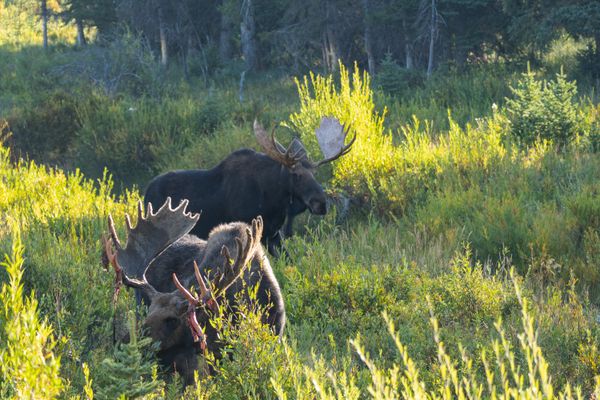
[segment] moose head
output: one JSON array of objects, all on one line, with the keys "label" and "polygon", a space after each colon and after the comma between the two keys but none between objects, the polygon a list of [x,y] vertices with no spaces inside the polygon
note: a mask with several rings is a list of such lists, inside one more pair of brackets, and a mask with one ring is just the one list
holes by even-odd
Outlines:
[{"label": "moose head", "polygon": [[258,121],[254,120],[254,131],[258,142],[264,151],[269,157],[278,162],[290,172],[289,186],[292,197],[301,201],[313,214],[324,215],[327,211],[327,198],[322,187],[315,179],[314,173],[317,168],[338,158],[348,153],[356,138],[356,133],[347,145],[345,141],[348,131],[334,118],[323,118],[320,126],[316,132],[319,143],[326,157],[321,161],[313,162],[308,159],[307,151],[299,139],[294,138],[287,149],[276,140],[274,136],[276,126],[272,129],[270,137]]}]

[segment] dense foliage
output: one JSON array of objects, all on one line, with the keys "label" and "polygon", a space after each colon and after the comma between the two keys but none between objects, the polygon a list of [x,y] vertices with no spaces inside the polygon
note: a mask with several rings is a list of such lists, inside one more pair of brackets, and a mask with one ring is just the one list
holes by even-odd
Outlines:
[{"label": "dense foliage", "polygon": [[[547,31],[553,23],[586,40],[594,35],[593,23],[583,14],[579,31],[568,19],[584,10],[594,16],[594,2],[533,1],[518,9],[512,1],[434,1],[443,20],[437,61],[481,58],[491,50],[507,61],[438,70],[427,77],[422,45],[413,47],[415,69],[406,70],[405,41],[383,50],[383,36],[397,38],[418,14],[420,1],[366,1],[344,7],[336,2],[273,3],[253,2],[262,68],[279,65],[319,66],[326,4],[347,33],[347,56],[360,61],[351,66],[335,61],[335,74],[309,73],[294,78],[273,69],[239,81],[240,59],[215,65],[217,27],[224,15],[239,27],[238,2],[204,2],[202,17],[177,26],[184,2],[161,2],[169,52],[182,52],[178,35],[193,31],[187,60],[161,66],[156,47],[160,37],[157,7],[142,8],[133,16],[133,2],[46,2],[51,14],[49,29],[65,29],[49,42],[62,42],[43,51],[39,32],[25,29],[36,24],[37,3],[0,2],[0,254],[6,254],[0,268],[0,398],[324,399],[453,398],[587,398],[600,395],[600,326],[598,322],[600,299],[600,111],[590,84],[595,77],[580,54],[594,58],[595,46]],[[100,267],[100,239],[109,213],[119,220],[134,210],[142,188],[153,175],[174,168],[212,167],[233,149],[256,146],[250,128],[255,117],[269,125],[280,122],[300,135],[315,159],[319,151],[312,133],[323,115],[335,115],[358,135],[352,152],[317,173],[333,197],[350,199],[349,211],[332,209],[326,217],[303,216],[297,225],[299,233],[285,242],[288,257],[271,261],[285,299],[288,321],[283,339],[277,340],[252,309],[240,310],[238,325],[218,319],[228,356],[203,360],[195,385],[183,389],[180,379],[158,369],[154,345],[135,324],[133,295],[125,289],[113,305],[114,275]],[[373,76],[360,67],[368,64],[359,45],[363,6],[368,6],[379,73]],[[98,34],[97,42],[73,49],[65,45],[76,33],[78,20]],[[535,53],[531,69],[508,61],[515,53]],[[503,25],[510,28],[501,47],[489,47]],[[517,25],[540,11],[543,24]],[[292,39],[281,52],[280,38],[271,31]],[[290,133],[281,128],[277,136],[286,143]],[[217,373],[209,376],[204,373],[209,362]],[[473,23],[459,24],[466,12]]]},{"label": "dense foliage", "polygon": [[80,46],[95,37],[101,41],[111,42],[116,34],[126,31],[142,35],[144,41],[161,60],[161,65],[180,64],[187,76],[235,75],[238,80],[243,71],[280,68],[297,73],[313,69],[330,72],[337,69],[338,58],[348,62],[355,60],[370,73],[389,70],[390,62],[402,66],[403,74],[414,82],[420,73],[430,75],[433,69],[445,69],[500,60],[526,58],[533,62],[539,61],[548,47],[563,34],[569,34],[584,46],[577,56],[582,60],[581,69],[587,76],[600,77],[598,64],[600,41],[600,7],[595,0],[537,0],[524,2],[513,0],[309,0],[300,2],[292,0],[212,0],[199,2],[188,0],[167,1],[163,0],[14,0],[0,2],[0,42],[20,47],[33,39],[25,26],[35,26],[38,33],[43,29],[39,16],[45,3],[49,13],[48,35],[51,43],[64,43],[70,32],[72,42],[77,36]]}]

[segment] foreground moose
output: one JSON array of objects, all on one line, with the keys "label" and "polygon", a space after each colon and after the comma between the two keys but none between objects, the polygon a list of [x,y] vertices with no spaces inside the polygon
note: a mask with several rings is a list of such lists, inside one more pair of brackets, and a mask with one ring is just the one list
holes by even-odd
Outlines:
[{"label": "foreground moose", "polygon": [[[194,371],[198,368],[197,352],[202,351],[212,351],[218,357],[221,346],[217,330],[210,323],[211,316],[220,315],[226,317],[235,311],[240,301],[250,304],[248,290],[258,285],[256,303],[264,311],[263,322],[269,324],[275,334],[281,335],[285,324],[285,309],[280,289],[260,242],[264,225],[260,217],[253,220],[251,225],[239,222],[220,225],[213,229],[205,241],[187,234],[199,220],[199,215],[185,212],[188,201],[183,201],[173,210],[169,198],[155,214],[150,204],[145,217],[143,213],[143,205],[139,204],[137,225],[133,228],[128,215],[126,219],[128,235],[125,247],[120,244],[112,219],[109,215],[109,237],[103,238],[104,250],[118,277],[128,286],[140,290],[149,307],[144,325],[153,339],[160,342],[158,355],[161,364],[178,372],[187,385],[193,382]],[[196,284],[200,291],[199,296],[194,295],[187,288]],[[236,255],[233,259],[230,250]]]},{"label": "foreground moose", "polygon": [[335,118],[323,118],[321,125],[316,133],[326,158],[315,163],[308,159],[306,150],[298,139],[294,139],[287,149],[274,139],[274,127],[270,136],[258,122],[254,122],[255,135],[264,152],[260,153],[250,149],[241,149],[232,153],[214,168],[207,170],[181,170],[169,172],[154,178],[147,187],[144,199],[145,204],[162,205],[168,196],[176,202],[189,198],[189,210],[193,212],[206,212],[190,233],[205,239],[213,227],[225,222],[238,221],[248,222],[260,215],[264,222],[263,241],[267,244],[269,252],[275,255],[281,239],[279,232],[287,216],[288,220],[286,231],[291,233],[291,219],[308,208],[312,214],[323,215],[327,212],[327,197],[322,187],[316,180],[313,173],[315,169],[348,153],[356,138],[356,134],[345,146],[347,132]]}]

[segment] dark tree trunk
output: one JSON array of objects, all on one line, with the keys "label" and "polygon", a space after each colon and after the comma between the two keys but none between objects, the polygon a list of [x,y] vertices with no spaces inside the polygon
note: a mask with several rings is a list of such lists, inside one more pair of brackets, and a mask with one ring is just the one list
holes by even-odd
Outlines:
[{"label": "dark tree trunk", "polygon": [[364,16],[364,37],[365,51],[367,56],[368,66],[368,70],[369,74],[373,76],[375,73],[375,59],[373,54],[372,45],[371,31],[370,8],[370,0],[363,0]]},{"label": "dark tree trunk", "polygon": [[48,48],[48,15],[47,2],[46,0],[42,0],[41,3],[42,24],[43,42],[43,48],[46,49]]},{"label": "dark tree trunk", "polygon": [[241,10],[242,18],[240,27],[242,52],[245,60],[246,67],[246,71],[252,70],[256,65],[256,51],[255,32],[254,9],[252,0],[243,0]]},{"label": "dark tree trunk", "polygon": [[429,50],[428,59],[427,76],[429,77],[432,73],[433,69],[434,49],[434,45],[436,33],[436,13],[437,13],[435,0],[431,0],[431,12],[430,33]]},{"label": "dark tree trunk", "polygon": [[166,29],[162,5],[159,0],[157,8],[159,29],[159,36],[161,52],[161,66],[166,67],[168,63],[168,45],[167,40]]},{"label": "dark tree trunk", "polygon": [[414,66],[412,41],[408,34],[407,26],[405,17],[402,20],[402,25],[404,36],[404,42],[405,64],[405,69],[412,69]]},{"label": "dark tree trunk", "polygon": [[76,17],[77,35],[77,45],[81,47],[86,45],[87,43],[85,36],[83,23],[81,19],[77,18]]},{"label": "dark tree trunk", "polygon": [[325,4],[326,19],[325,24],[325,29],[323,35],[322,49],[324,64],[328,72],[336,71],[339,58],[337,52],[337,47],[336,38],[334,33],[333,18],[334,10],[333,12],[331,4],[328,0]]},{"label": "dark tree trunk", "polygon": [[219,56],[222,63],[226,63],[230,61],[231,55],[232,24],[231,20],[229,16],[226,12],[221,12],[220,30],[219,43]]}]

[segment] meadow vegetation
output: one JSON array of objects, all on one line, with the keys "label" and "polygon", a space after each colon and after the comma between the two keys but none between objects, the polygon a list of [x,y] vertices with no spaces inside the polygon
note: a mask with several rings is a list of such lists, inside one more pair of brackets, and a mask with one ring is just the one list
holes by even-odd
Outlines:
[{"label": "meadow vegetation", "polygon": [[[598,391],[600,368],[598,309],[600,297],[600,109],[586,86],[578,86],[568,75],[549,66],[546,71],[513,65],[473,65],[465,71],[442,71],[426,81],[422,76],[406,77],[390,61],[374,81],[358,67],[341,65],[334,75],[309,74],[295,79],[276,73],[249,80],[241,102],[236,81],[230,76],[182,80],[176,66],[162,71],[137,36],[127,33],[107,46],[73,50],[0,47],[0,113],[3,141],[0,147],[0,254],[7,254],[0,270],[0,397],[5,398],[134,398],[259,399],[523,398],[588,398]],[[319,153],[312,133],[324,115],[334,115],[358,134],[353,150],[319,175],[332,195],[352,198],[350,214],[342,215],[334,210],[324,218],[302,217],[298,234],[285,242],[290,257],[272,261],[283,292],[289,319],[283,340],[279,342],[260,322],[254,310],[247,310],[237,327],[221,320],[231,357],[213,361],[218,374],[198,377],[198,385],[183,390],[179,379],[159,371],[151,344],[135,326],[132,294],[124,290],[113,305],[114,276],[100,265],[100,240],[109,213],[119,220],[132,211],[148,178],[172,168],[210,167],[239,146],[255,147],[250,126],[256,116],[269,125],[279,121],[298,132],[314,156]],[[127,330],[131,339],[126,345],[112,342]]]}]

